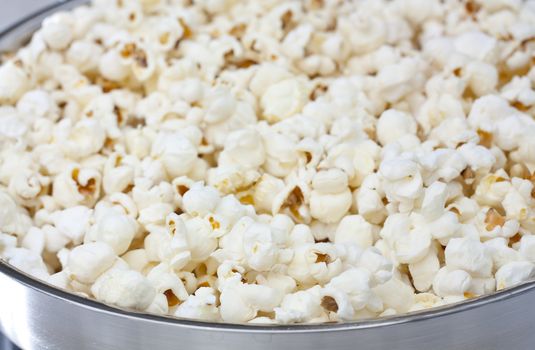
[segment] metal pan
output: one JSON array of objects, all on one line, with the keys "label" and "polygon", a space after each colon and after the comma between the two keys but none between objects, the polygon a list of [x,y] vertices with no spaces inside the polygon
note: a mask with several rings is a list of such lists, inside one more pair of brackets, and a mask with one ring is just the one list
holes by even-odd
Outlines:
[{"label": "metal pan", "polygon": [[[272,349],[301,349],[314,350],[325,349],[380,350],[384,349],[431,350],[439,349],[474,350],[520,350],[533,349],[535,342],[535,282],[531,282],[490,295],[454,305],[406,315],[367,321],[322,325],[263,326],[222,324],[170,318],[144,314],[114,308],[52,287],[34,279],[0,261],[0,330],[23,349],[99,349],[129,349],[173,350],[184,349],[220,350],[246,348],[251,350]],[[87,1],[77,0],[62,2],[24,19],[0,34],[0,51],[12,50],[22,45],[45,17],[56,11],[69,9]]]}]

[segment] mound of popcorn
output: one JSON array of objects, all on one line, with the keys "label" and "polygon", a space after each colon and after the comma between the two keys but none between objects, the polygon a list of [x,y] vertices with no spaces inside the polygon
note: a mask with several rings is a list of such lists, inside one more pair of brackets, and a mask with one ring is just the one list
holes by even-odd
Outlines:
[{"label": "mound of popcorn", "polygon": [[416,311],[479,297],[535,278],[535,2],[516,0],[370,0],[354,1],[332,0],[94,0],[92,4],[49,16],[25,47],[4,57],[0,72],[0,257],[14,267],[59,288],[118,307],[183,318],[234,323],[315,323],[359,320]]}]

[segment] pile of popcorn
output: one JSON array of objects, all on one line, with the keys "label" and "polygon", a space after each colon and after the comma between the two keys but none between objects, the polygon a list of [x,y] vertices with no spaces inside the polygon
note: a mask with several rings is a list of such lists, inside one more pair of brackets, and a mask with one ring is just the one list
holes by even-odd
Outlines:
[{"label": "pile of popcorn", "polygon": [[237,323],[301,323],[347,321],[406,313],[477,297],[535,278],[535,2],[516,0],[353,0],[94,0],[92,4],[47,18],[26,47],[4,57],[0,72],[0,256],[9,264],[54,286],[123,308],[186,318]]}]

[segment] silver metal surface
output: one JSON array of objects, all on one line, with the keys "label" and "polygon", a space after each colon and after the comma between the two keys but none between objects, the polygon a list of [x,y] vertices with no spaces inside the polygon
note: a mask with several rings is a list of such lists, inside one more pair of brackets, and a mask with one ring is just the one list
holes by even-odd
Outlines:
[{"label": "silver metal surface", "polygon": [[63,0],[15,0],[17,1],[9,0],[0,0],[0,32],[16,21],[27,14],[35,12],[43,8],[52,4],[59,2]]},{"label": "silver metal surface", "polygon": [[[263,326],[218,324],[175,319],[120,310],[57,289],[33,279],[0,261],[0,330],[6,334],[23,349],[81,349],[129,349],[172,350],[185,349],[220,350],[245,348],[249,350],[277,349],[338,350],[346,349],[359,350],[405,349],[410,350],[525,350],[534,348],[535,340],[535,281],[484,297],[465,302],[452,307],[444,307],[408,315],[353,323],[321,325]],[[27,39],[32,31],[36,29],[43,17],[54,11],[67,9],[85,1],[72,1],[39,14],[21,22],[0,35],[0,50],[14,49]]]}]

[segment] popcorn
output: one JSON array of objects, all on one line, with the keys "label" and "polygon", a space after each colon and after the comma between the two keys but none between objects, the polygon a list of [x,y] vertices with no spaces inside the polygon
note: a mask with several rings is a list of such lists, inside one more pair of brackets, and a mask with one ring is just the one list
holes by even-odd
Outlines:
[{"label": "popcorn", "polygon": [[275,308],[275,315],[277,322],[284,323],[291,323],[311,321],[322,316],[323,311],[322,308],[322,299],[320,293],[321,289],[319,286],[315,286],[306,290],[298,291],[294,293],[285,295],[279,307]]},{"label": "popcorn", "polygon": [[337,244],[344,244],[353,243],[358,245],[364,249],[370,247],[373,243],[373,236],[372,225],[365,220],[361,215],[348,215],[341,220],[336,230],[334,241]]},{"label": "popcorn", "polygon": [[66,208],[78,205],[79,204],[88,206],[92,206],[97,200],[100,194],[101,176],[99,172],[94,169],[88,168],[82,168],[74,165],[65,170],[55,178],[53,182],[53,197],[60,205]]},{"label": "popcorn", "polygon": [[535,266],[533,263],[524,261],[512,261],[502,266],[496,273],[496,289],[499,290],[516,285],[517,285],[530,279],[535,275]]},{"label": "popcorn", "polygon": [[30,218],[26,215],[25,211],[18,207],[14,201],[9,194],[4,191],[0,190],[0,231],[3,232],[13,234],[21,237],[25,235],[26,231],[30,228],[31,224]]},{"label": "popcorn", "polygon": [[451,268],[464,270],[475,277],[486,277],[491,274],[493,263],[491,256],[483,244],[476,240],[468,237],[463,238],[454,238],[450,240],[445,250],[446,265]]},{"label": "popcorn", "polygon": [[487,63],[475,61],[469,63],[466,68],[465,74],[468,79],[468,85],[472,91],[478,96],[486,95],[492,93],[495,89],[498,83],[498,74],[497,69],[492,65]]},{"label": "popcorn", "polygon": [[347,176],[341,170],[335,169],[317,172],[312,181],[312,189],[310,196],[310,212],[311,216],[323,222],[330,223],[339,221],[346,213],[350,208],[352,199],[351,194],[347,186]]},{"label": "popcorn", "polygon": [[31,227],[26,234],[23,239],[21,245],[22,247],[27,249],[36,254],[41,255],[45,247],[45,235],[43,231],[36,227]]},{"label": "popcorn", "polygon": [[535,238],[529,235],[528,235],[521,237],[520,244],[518,250],[518,251],[522,256],[525,259],[531,262],[535,262]]},{"label": "popcorn", "polygon": [[276,263],[278,255],[278,250],[274,241],[273,233],[268,225],[262,224],[254,223],[246,229],[243,235],[243,247],[246,261],[251,268],[257,271],[269,271],[274,264]]},{"label": "popcorn", "polygon": [[307,90],[305,85],[299,79],[286,79],[269,86],[262,96],[261,101],[261,106],[263,111],[263,115],[266,120],[272,123],[285,119],[301,111],[303,106],[307,100]]},{"label": "popcorn", "polygon": [[151,155],[160,159],[168,175],[173,178],[184,175],[191,171],[195,163],[194,162],[197,157],[197,151],[192,143],[180,133],[176,132],[174,133],[160,133],[153,143],[151,151]]},{"label": "popcorn", "polygon": [[80,71],[85,72],[94,71],[98,69],[100,58],[103,53],[103,49],[98,45],[90,41],[82,40],[76,40],[71,43],[66,53],[66,62],[78,68]]},{"label": "popcorn", "polygon": [[280,302],[276,297],[276,291],[269,287],[260,285],[239,283],[237,284],[228,286],[222,289],[220,297],[220,314],[222,319],[226,322],[243,322],[248,321],[254,318],[258,311],[271,312]]},{"label": "popcorn", "polygon": [[300,246],[296,249],[292,260],[288,266],[287,274],[300,283],[315,283],[313,282],[325,283],[330,280],[335,276],[341,273],[343,269],[341,260],[338,256],[336,248],[328,244],[322,243],[308,244]]},{"label": "popcorn", "polygon": [[58,232],[67,237],[76,245],[81,243],[90,226],[93,211],[84,206],[75,206],[66,209],[54,212],[51,214],[51,218],[54,225]]},{"label": "popcorn", "polygon": [[514,249],[510,248],[506,239],[499,237],[497,238],[493,238],[483,243],[487,249],[492,257],[494,267],[497,271],[503,266],[508,263],[514,261],[519,261],[523,259],[520,251],[520,253]]},{"label": "popcorn", "polygon": [[380,176],[385,180],[383,185],[385,193],[388,199],[392,201],[405,202],[409,202],[420,196],[423,190],[423,181],[418,166],[414,161],[401,159],[394,159],[390,160],[382,161],[379,171]]},{"label": "popcorn", "polygon": [[374,307],[371,304],[375,301],[370,286],[370,278],[369,273],[365,270],[357,268],[353,268],[345,271],[338,276],[334,277],[325,287],[322,292],[322,306],[328,311],[335,312],[338,317],[342,320],[354,319],[355,312],[367,307]]},{"label": "popcorn", "polygon": [[372,288],[372,292],[382,301],[382,309],[392,309],[399,313],[407,312],[414,302],[415,296],[413,289],[396,276],[385,283],[376,286]]},{"label": "popcorn", "polygon": [[259,179],[256,183],[254,187],[253,199],[255,207],[258,211],[272,212],[277,194],[283,191],[285,185],[283,181],[265,172]]},{"label": "popcorn", "polygon": [[126,308],[131,308],[139,310],[144,310],[148,308],[156,296],[156,291],[151,285],[147,278],[136,271],[118,268],[112,268],[100,276],[91,287],[91,292],[97,300]]},{"label": "popcorn", "polygon": [[382,189],[380,179],[375,173],[370,175],[366,176],[360,188],[354,193],[354,200],[360,214],[369,222],[375,224],[379,224],[383,222],[387,214],[383,200],[384,194],[382,193]]},{"label": "popcorn", "polygon": [[137,222],[131,217],[127,215],[116,213],[110,210],[110,212],[99,217],[89,231],[85,236],[85,241],[95,241],[104,242],[110,245],[118,256],[126,252],[135,236],[138,228]]},{"label": "popcorn", "polygon": [[433,291],[438,295],[443,297],[450,296],[464,296],[465,292],[469,290],[472,279],[471,275],[467,272],[463,270],[459,269],[452,269],[448,267],[442,267],[437,273],[434,279],[433,284]]},{"label": "popcorn", "polygon": [[120,53],[116,50],[109,50],[101,56],[98,67],[99,67],[99,71],[105,79],[118,82],[126,79],[130,74],[130,69],[126,63],[123,60]]},{"label": "popcorn", "polygon": [[34,277],[42,280],[46,280],[49,276],[46,266],[42,258],[39,254],[24,248],[15,248],[8,251],[5,257],[8,263],[14,267]]},{"label": "popcorn", "polygon": [[478,31],[473,31],[471,32],[467,32],[460,35],[454,40],[454,46],[456,50],[460,53],[469,57],[476,60],[491,60],[492,58],[493,51],[496,45],[496,39]]},{"label": "popcorn", "polygon": [[345,16],[341,18],[338,24],[343,36],[350,39],[350,45],[353,53],[360,54],[373,51],[379,47],[385,42],[386,38],[387,29],[383,19],[376,16],[366,16],[359,13],[355,13],[350,16]]},{"label": "popcorn", "polygon": [[414,263],[424,258],[427,254],[431,246],[431,235],[427,230],[416,227],[411,223],[411,218],[404,214],[393,214],[388,217],[380,234],[385,241],[392,249],[398,261],[402,263]]},{"label": "popcorn", "polygon": [[69,254],[66,269],[73,280],[83,283],[93,283],[108,269],[112,266],[117,258],[112,248],[108,244],[101,242],[91,242],[75,247]]},{"label": "popcorn", "polygon": [[384,145],[397,140],[401,136],[405,134],[416,134],[416,122],[407,114],[393,109],[389,109],[382,113],[377,123],[376,130],[378,140]]},{"label": "popcorn", "polygon": [[257,131],[250,129],[243,130],[238,130],[229,134],[225,141],[224,148],[220,155],[218,162],[219,166],[238,166],[247,169],[255,169],[261,166],[265,160],[265,153],[263,144],[260,136]]},{"label": "popcorn", "polygon": [[89,5],[48,17],[26,46],[4,58],[0,74],[0,258],[27,273],[57,287],[113,305],[144,312],[217,322],[277,324],[353,321],[412,312],[485,295],[534,279],[535,248],[534,149],[535,69],[530,68],[533,8],[518,1],[479,1],[477,5],[432,0],[267,2],[218,0],[186,1],[94,1]]},{"label": "popcorn", "polygon": [[186,301],[180,304],[175,311],[174,316],[183,318],[196,319],[208,321],[219,321],[219,311],[216,305],[216,299],[215,292],[212,288],[206,287],[201,287],[196,291],[194,295],[186,299]]},{"label": "popcorn", "polygon": [[189,296],[182,281],[174,272],[171,266],[163,262],[151,269],[146,277],[158,293],[163,293],[166,295],[169,307],[173,307],[180,301],[186,300]]},{"label": "popcorn", "polygon": [[27,89],[29,84],[28,77],[26,73],[22,68],[18,66],[13,62],[9,62],[0,67],[0,77],[2,82],[0,85],[0,101],[7,102],[13,102],[17,100]]},{"label": "popcorn", "polygon": [[426,256],[419,261],[415,263],[409,264],[409,270],[413,279],[413,284],[416,290],[422,292],[428,291],[433,283],[433,281],[440,268],[440,264],[436,251],[430,250]]},{"label": "popcorn", "polygon": [[43,21],[41,32],[41,34],[44,40],[49,47],[55,50],[62,50],[67,48],[72,40],[73,33],[72,32],[72,26],[73,24],[70,18],[65,15],[57,14]]},{"label": "popcorn", "polygon": [[183,198],[183,202],[182,206],[185,212],[193,216],[203,216],[209,213],[214,211],[218,204],[219,200],[219,194],[214,188],[200,185],[201,184],[195,184],[184,194]]}]

